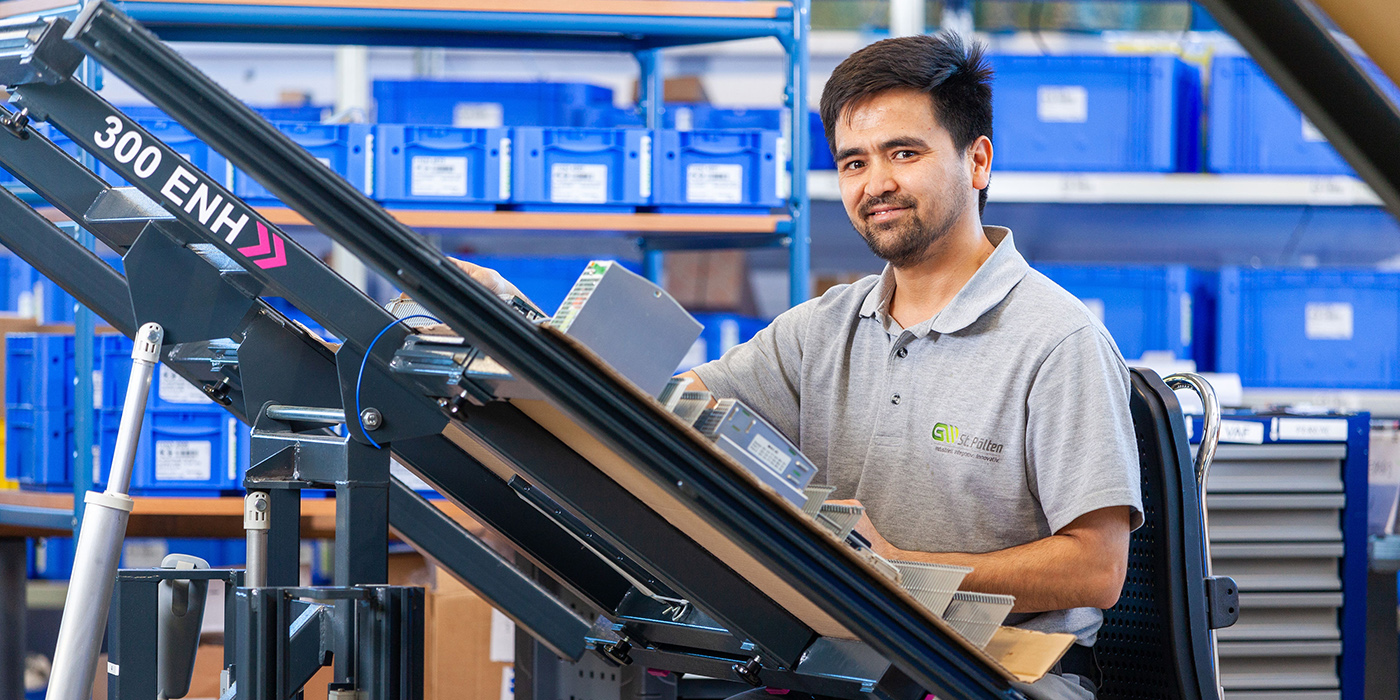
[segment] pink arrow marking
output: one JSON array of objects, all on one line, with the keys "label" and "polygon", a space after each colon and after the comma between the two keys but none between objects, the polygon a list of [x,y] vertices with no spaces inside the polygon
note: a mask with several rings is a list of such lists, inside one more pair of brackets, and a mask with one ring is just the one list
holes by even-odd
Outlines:
[{"label": "pink arrow marking", "polygon": [[238,249],[240,253],[250,258],[261,256],[268,254],[272,250],[269,246],[269,234],[265,226],[257,221],[256,226],[259,237],[259,242],[255,245],[243,247]]},{"label": "pink arrow marking", "polygon": [[275,251],[273,257],[255,261],[253,263],[262,269],[269,269],[284,266],[287,264],[284,247],[284,243],[282,238],[274,234],[271,238]]}]

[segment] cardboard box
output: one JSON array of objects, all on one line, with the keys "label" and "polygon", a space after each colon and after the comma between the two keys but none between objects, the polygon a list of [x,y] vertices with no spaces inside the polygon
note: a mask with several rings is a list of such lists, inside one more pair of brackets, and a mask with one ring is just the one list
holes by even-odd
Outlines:
[{"label": "cardboard box", "polygon": [[756,307],[749,280],[746,250],[716,250],[712,251],[682,251],[668,252],[664,257],[664,278],[666,291],[689,311],[714,311],[756,316]]}]

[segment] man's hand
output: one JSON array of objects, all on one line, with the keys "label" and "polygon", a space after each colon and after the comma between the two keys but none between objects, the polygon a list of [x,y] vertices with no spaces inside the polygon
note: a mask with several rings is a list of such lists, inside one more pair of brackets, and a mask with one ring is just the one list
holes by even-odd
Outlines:
[{"label": "man's hand", "polygon": [[[901,559],[900,555],[903,551],[890,544],[875,528],[867,512],[863,512],[861,518],[854,529],[871,543],[871,549],[877,554],[887,559]],[[860,501],[853,499],[828,500],[826,504],[860,507],[864,507]]]},{"label": "man's hand", "polygon": [[470,262],[453,258],[449,258],[457,267],[465,272],[473,279],[498,295],[512,295],[526,298],[514,285],[493,269],[480,266]]}]

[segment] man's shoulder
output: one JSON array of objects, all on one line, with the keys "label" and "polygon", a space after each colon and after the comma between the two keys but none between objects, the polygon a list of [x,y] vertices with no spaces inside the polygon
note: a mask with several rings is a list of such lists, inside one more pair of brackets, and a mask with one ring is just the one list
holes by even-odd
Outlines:
[{"label": "man's shoulder", "polygon": [[1116,344],[1098,316],[1081,300],[1038,271],[1030,269],[1008,297],[1002,322],[1028,330],[1032,329],[1048,343],[1055,344],[1077,333],[1088,332],[1108,343],[1117,352]]}]

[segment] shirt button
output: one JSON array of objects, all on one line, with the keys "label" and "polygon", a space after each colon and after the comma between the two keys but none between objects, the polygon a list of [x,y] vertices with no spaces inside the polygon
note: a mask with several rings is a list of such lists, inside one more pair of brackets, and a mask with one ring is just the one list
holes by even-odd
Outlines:
[{"label": "shirt button", "polygon": [[907,356],[908,352],[906,347],[902,347],[897,350],[896,354],[899,358],[903,358]]},{"label": "shirt button", "polygon": [[901,399],[900,394],[897,393],[892,395],[891,399],[891,403],[897,405],[899,404]]}]

